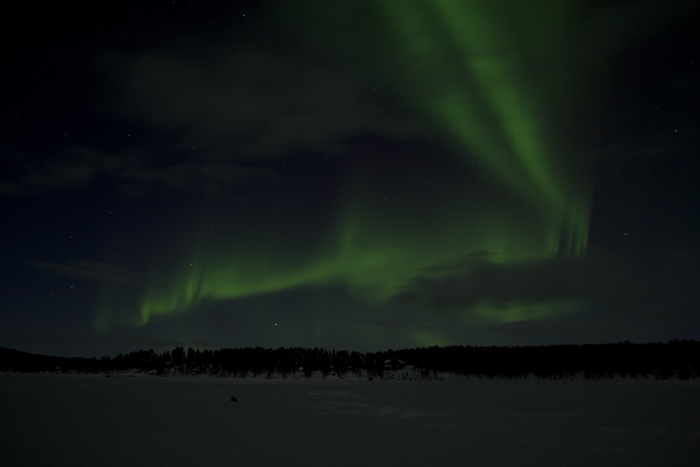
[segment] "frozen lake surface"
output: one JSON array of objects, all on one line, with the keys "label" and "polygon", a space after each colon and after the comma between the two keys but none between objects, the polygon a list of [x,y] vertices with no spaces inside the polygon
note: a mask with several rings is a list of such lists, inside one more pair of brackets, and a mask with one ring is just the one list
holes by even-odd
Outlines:
[{"label": "frozen lake surface", "polygon": [[[577,382],[390,382],[258,381],[146,377],[122,378],[89,376],[0,374],[0,465],[7,466],[227,466],[371,466],[375,465],[494,466],[700,466],[700,382],[664,381]],[[229,402],[233,394],[239,402]]]}]

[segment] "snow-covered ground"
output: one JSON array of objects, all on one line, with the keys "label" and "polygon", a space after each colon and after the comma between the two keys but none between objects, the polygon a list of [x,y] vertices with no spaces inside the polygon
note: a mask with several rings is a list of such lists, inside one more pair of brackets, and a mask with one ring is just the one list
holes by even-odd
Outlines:
[{"label": "snow-covered ground", "polygon": [[[7,466],[255,466],[539,466],[700,466],[700,381],[540,382],[534,381],[436,382],[246,381],[209,378],[178,378],[0,374],[0,465]],[[239,402],[229,401],[234,394]]]}]

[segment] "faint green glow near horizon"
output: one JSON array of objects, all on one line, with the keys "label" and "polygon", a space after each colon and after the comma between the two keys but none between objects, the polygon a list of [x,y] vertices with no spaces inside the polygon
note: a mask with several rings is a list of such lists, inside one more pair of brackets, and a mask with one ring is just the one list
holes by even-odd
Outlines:
[{"label": "faint green glow near horizon", "polygon": [[[466,190],[443,194],[445,209],[417,209],[416,215],[390,216],[376,205],[381,193],[360,177],[351,184],[337,207],[335,224],[326,235],[327,246],[315,250],[299,249],[266,231],[265,238],[240,238],[224,228],[216,235],[194,238],[187,253],[154,265],[151,276],[158,285],[145,289],[137,325],[147,324],[154,316],[186,312],[205,300],[226,300],[281,291],[303,286],[343,285],[367,302],[382,303],[403,290],[413,276],[430,273],[430,268],[485,251],[492,262],[507,263],[565,255],[585,255],[591,204],[590,170],[579,151],[558,128],[572,110],[571,99],[580,78],[570,70],[584,68],[578,57],[565,58],[572,41],[569,31],[577,19],[576,2],[549,1],[539,2],[503,1],[496,6],[488,0],[411,2],[402,0],[380,2],[391,32],[404,49],[397,51],[406,67],[397,69],[396,81],[407,81],[402,95],[443,133],[466,168],[487,168],[498,186],[512,198],[508,206],[470,202]],[[558,303],[492,305],[485,302],[468,311],[497,323],[556,316],[576,308]],[[422,345],[442,340],[434,331],[411,331]],[[98,327],[107,327],[109,320],[102,314]]]}]

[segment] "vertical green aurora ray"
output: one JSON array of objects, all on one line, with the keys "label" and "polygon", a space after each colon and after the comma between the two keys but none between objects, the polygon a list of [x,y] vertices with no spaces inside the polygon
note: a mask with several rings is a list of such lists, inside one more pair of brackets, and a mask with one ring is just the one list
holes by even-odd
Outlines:
[{"label": "vertical green aurora ray", "polygon": [[[583,255],[586,247],[590,209],[590,168],[571,141],[568,123],[581,71],[586,69],[582,57],[567,58],[565,52],[573,40],[570,31],[578,13],[571,2],[549,1],[530,2],[473,0],[468,2],[441,0],[421,2],[394,0],[380,3],[391,32],[402,50],[383,50],[386,54],[404,55],[403,59],[385,58],[397,64],[393,79],[398,92],[449,138],[461,162],[453,169],[434,174],[439,181],[430,192],[410,194],[419,177],[415,172],[393,179],[371,179],[376,167],[360,164],[337,203],[322,214],[332,220],[319,229],[302,231],[295,238],[285,233],[293,230],[290,219],[210,219],[215,229],[184,235],[181,244],[167,246],[156,256],[150,276],[154,284],[144,288],[137,325],[147,324],[154,316],[186,312],[204,301],[233,299],[305,286],[342,285],[364,300],[382,303],[403,290],[416,274],[431,274],[431,268],[479,253],[492,262],[507,263],[551,257],[559,254]],[[521,303],[493,304],[484,302],[469,310],[493,323],[546,317],[575,310],[576,304]],[[501,194],[475,201],[475,190],[462,177],[479,169],[487,173],[491,186]],[[415,331],[415,342],[442,342],[436,332]],[[98,323],[106,329],[113,311],[105,307]],[[383,201],[394,192],[401,194],[393,204]]]},{"label": "vertical green aurora ray", "polygon": [[505,183],[547,213],[550,233],[547,240],[551,254],[560,253],[580,255],[584,253],[588,234],[591,190],[589,183],[591,167],[582,167],[570,162],[580,156],[556,131],[561,125],[558,120],[567,119],[572,111],[570,95],[579,93],[576,74],[585,69],[582,56],[570,57],[574,49],[570,30],[575,30],[578,10],[574,2],[538,1],[533,2],[472,0],[468,2],[441,0],[430,2],[409,2],[390,0],[382,2],[416,72],[421,76],[424,88],[412,91],[414,96],[424,96],[416,102],[462,149],[461,153],[469,164],[489,164]]}]

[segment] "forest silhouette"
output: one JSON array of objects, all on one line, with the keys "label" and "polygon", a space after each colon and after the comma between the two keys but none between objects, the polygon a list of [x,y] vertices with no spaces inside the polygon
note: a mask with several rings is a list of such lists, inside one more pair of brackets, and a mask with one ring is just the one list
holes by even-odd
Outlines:
[{"label": "forest silhouette", "polygon": [[0,372],[43,372],[116,375],[127,372],[163,376],[192,376],[209,375],[218,377],[282,379],[304,377],[354,377],[380,379],[437,380],[447,375],[492,379],[519,379],[530,378],[564,380],[580,377],[590,380],[621,378],[692,379],[700,377],[700,343],[693,340],[675,340],[665,343],[634,344],[630,342],[603,344],[503,347],[461,346],[432,347],[362,353],[354,351],[294,347],[273,349],[257,347],[204,350],[179,347],[159,354],[151,349],[98,358],[46,356],[0,347]]}]

